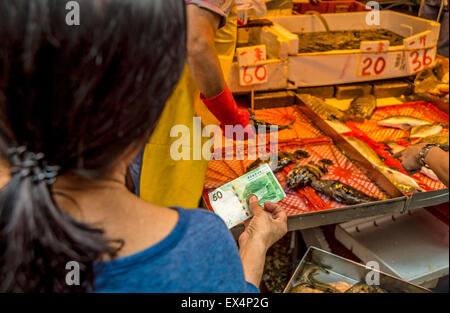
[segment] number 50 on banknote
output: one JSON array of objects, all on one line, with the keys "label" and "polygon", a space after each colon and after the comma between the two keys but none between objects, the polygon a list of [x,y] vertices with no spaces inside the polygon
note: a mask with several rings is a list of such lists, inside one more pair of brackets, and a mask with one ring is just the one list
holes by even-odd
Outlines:
[{"label": "number 50 on banknote", "polygon": [[262,166],[218,188],[209,194],[209,201],[214,212],[221,217],[229,228],[233,227],[251,217],[252,215],[247,203],[247,199],[250,195],[254,194],[258,199],[261,204],[268,202],[277,202],[286,197],[286,194],[273,173],[268,164],[263,164]]}]

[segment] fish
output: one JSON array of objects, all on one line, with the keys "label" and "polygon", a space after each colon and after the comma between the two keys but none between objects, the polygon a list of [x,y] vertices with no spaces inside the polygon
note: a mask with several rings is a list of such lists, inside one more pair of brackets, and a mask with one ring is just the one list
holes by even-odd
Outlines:
[{"label": "fish", "polygon": [[307,158],[310,156],[308,152],[303,150],[298,150],[292,153],[290,152],[282,152],[278,153],[277,163],[273,164],[272,162],[272,158],[266,159],[268,160],[263,160],[259,158],[252,163],[247,167],[246,172],[248,172],[257,168],[264,163],[268,163],[272,169],[274,173],[276,173],[284,169],[286,166],[299,159]]},{"label": "fish", "polygon": [[427,137],[438,134],[444,129],[444,125],[441,123],[432,123],[434,124],[421,125],[413,127],[410,129],[410,133],[409,137],[412,138],[422,138]]},{"label": "fish", "polygon": [[328,173],[327,166],[333,166],[333,161],[326,159],[324,159],[316,163],[312,161],[305,165],[299,165],[294,167],[288,174],[286,178],[286,185],[288,189],[294,190],[308,186],[315,180],[317,180]]},{"label": "fish", "polygon": [[321,266],[311,263],[307,263],[304,268],[302,274],[300,278],[300,284],[294,287],[291,291],[291,293],[303,293],[309,291],[313,291],[315,292],[320,291],[328,293],[342,293],[338,289],[331,285],[323,282],[314,277],[321,272],[326,273],[330,273],[326,269]]},{"label": "fish", "polygon": [[356,98],[352,101],[349,107],[345,112],[345,121],[357,121],[361,122],[366,119],[370,119],[374,112],[377,107],[376,97],[372,95],[369,95]]},{"label": "fish", "polygon": [[422,167],[421,171],[419,172],[422,174],[435,181],[440,181],[440,180],[436,174],[430,169],[426,167]]},{"label": "fish", "polygon": [[379,199],[368,195],[357,189],[341,182],[338,180],[316,180],[311,183],[311,187],[315,190],[331,198],[340,203],[348,205],[360,204],[379,200]]},{"label": "fish", "polygon": [[449,145],[449,135],[448,133],[446,134],[439,134],[425,137],[420,139],[417,143],[431,143],[443,145]]},{"label": "fish", "polygon": [[[269,133],[273,131],[274,131],[274,126],[278,127],[275,131],[280,131],[285,129],[289,129],[295,124],[296,120],[294,120],[290,123],[286,125],[282,125],[272,124],[268,122],[256,119],[254,115],[251,115],[250,119],[250,124],[254,126],[255,126],[256,132],[257,134],[262,133]],[[262,128],[263,132],[260,132]]]},{"label": "fish", "polygon": [[363,141],[359,139],[354,137],[344,136],[345,139],[357,150],[369,161],[374,165],[377,166],[384,166],[384,163],[380,156],[367,144]]},{"label": "fish", "polygon": [[399,144],[395,141],[388,141],[383,143],[389,147],[389,151],[393,156],[407,148]]},{"label": "fish", "polygon": [[356,138],[352,137],[345,136],[345,138],[351,144],[385,176],[392,183],[404,192],[423,191],[417,183],[413,178],[396,170],[387,167],[375,151],[371,148],[364,142]]},{"label": "fish", "polygon": [[335,119],[340,120],[344,120],[345,116],[345,113],[337,108],[326,103],[321,99],[317,97],[313,96],[309,94],[298,94],[297,97],[307,106],[323,119],[327,120],[331,120]]},{"label": "fish", "polygon": [[382,289],[376,286],[370,286],[362,282],[358,282],[343,293],[384,293],[386,292]]},{"label": "fish", "polygon": [[417,126],[422,125],[426,125],[431,124],[430,122],[417,118],[409,116],[392,116],[385,119],[381,120],[377,122],[377,125],[384,127],[388,127],[402,129],[408,129]]},{"label": "fish", "polygon": [[376,168],[390,181],[402,191],[404,192],[423,191],[423,190],[413,178],[396,170],[389,168],[385,166],[380,166]]},{"label": "fish", "polygon": [[303,283],[294,287],[290,290],[290,293],[324,293],[324,291],[312,288],[307,285],[309,284]]},{"label": "fish", "polygon": [[344,133],[349,132],[352,130],[349,128],[343,123],[337,120],[325,120],[327,123],[329,125],[337,132],[341,134]]}]

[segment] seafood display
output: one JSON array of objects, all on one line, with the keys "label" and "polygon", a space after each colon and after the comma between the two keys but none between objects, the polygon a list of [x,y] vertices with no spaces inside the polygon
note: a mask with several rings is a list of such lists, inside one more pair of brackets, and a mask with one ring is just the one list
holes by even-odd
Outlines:
[{"label": "seafood display", "polygon": [[417,191],[423,191],[423,190],[413,178],[396,170],[383,166],[382,167],[378,167],[378,170],[387,178],[398,188],[403,192],[406,193]]},{"label": "seafood display", "polygon": [[352,101],[349,107],[345,112],[345,121],[357,121],[361,122],[366,119],[370,119],[374,112],[377,107],[376,97],[372,95],[369,95],[356,98]]},{"label": "seafood display", "polygon": [[430,169],[426,167],[422,167],[421,171],[419,172],[422,174],[435,181],[439,181],[439,179],[437,175]]},{"label": "seafood display", "polygon": [[443,130],[445,126],[441,123],[432,123],[434,124],[419,125],[411,128],[410,131],[410,138],[423,138],[438,134]]},{"label": "seafood display", "polygon": [[363,282],[359,282],[352,286],[352,285],[342,281],[334,282],[330,283],[326,283],[314,277],[321,273],[327,274],[330,272],[321,266],[307,262],[304,267],[303,272],[299,280],[297,285],[290,290],[290,293],[385,293],[384,289],[374,286],[369,286]]},{"label": "seafood display", "polygon": [[443,145],[449,145],[449,133],[445,133],[447,134],[439,134],[425,137],[419,140],[417,143],[431,143]]},{"label": "seafood display", "polygon": [[[383,143],[389,147],[389,152],[394,156],[398,153],[406,149],[406,147],[401,145],[394,141],[391,141]],[[425,167],[422,167],[420,173],[435,181],[439,181],[439,179],[436,175],[432,170]]]},{"label": "seafood display", "polygon": [[377,125],[384,127],[388,127],[402,129],[408,129],[417,126],[423,125],[427,125],[431,124],[430,122],[417,118],[409,116],[391,116],[391,117],[381,120],[377,122]]},{"label": "seafood display", "polygon": [[255,126],[256,131],[257,133],[261,133],[261,128],[265,133],[269,133],[275,130],[276,131],[280,131],[285,129],[289,129],[293,126],[296,121],[297,120],[294,120],[290,123],[286,125],[282,125],[272,124],[265,121],[263,121],[256,119],[254,115],[252,114],[250,118],[250,124],[254,126]]},{"label": "seafood display", "polygon": [[343,120],[345,117],[345,112],[342,111],[333,106],[326,103],[321,99],[317,97],[307,94],[297,94],[298,98],[306,105],[318,115],[323,119],[328,120],[334,120],[332,119]]},{"label": "seafood display", "polygon": [[246,168],[246,172],[248,172],[255,169],[264,163],[268,163],[274,173],[277,173],[296,160],[310,157],[309,156],[309,152],[302,150],[298,150],[292,153],[288,152],[282,152],[278,153],[277,161],[274,165],[272,162],[272,158],[266,159],[268,160],[263,160],[259,158]]},{"label": "seafood display", "polygon": [[321,52],[335,50],[341,50],[360,49],[361,41],[389,40],[390,46],[403,45],[403,37],[389,30],[377,28],[379,29],[350,30],[340,31],[312,32],[296,33],[299,38],[299,53],[317,52]]},{"label": "seafood display", "polygon": [[449,73],[444,73],[445,71],[441,60],[437,60],[436,64],[432,68],[428,68],[421,72],[417,74],[414,83],[414,95],[423,98],[427,100],[434,98],[442,99],[448,103],[449,89]]},{"label": "seafood display", "polygon": [[380,157],[371,147],[361,140],[353,137],[345,136],[345,139],[369,161],[387,178],[402,191],[405,192],[422,191],[422,189],[415,180],[411,177],[398,171],[393,169],[386,166]]},{"label": "seafood display", "polygon": [[387,147],[388,145],[389,151],[392,155],[394,155],[404,150],[406,147],[399,144],[395,141],[389,141],[384,143]]},{"label": "seafood display", "polygon": [[359,190],[341,182],[338,180],[322,180],[321,178],[328,173],[327,166],[332,166],[333,162],[327,159],[323,159],[317,163],[311,162],[305,165],[300,165],[293,168],[286,177],[286,185],[289,189],[296,190],[303,187],[310,186],[318,192],[323,194],[340,203],[350,205],[365,203],[380,200],[366,194]]},{"label": "seafood display", "polygon": [[374,165],[377,166],[385,166],[384,162],[382,160],[378,154],[367,144],[363,141],[357,138],[348,136],[344,136],[345,139],[357,150],[369,161]]},{"label": "seafood display", "polygon": [[347,293],[385,293],[385,291],[378,287],[374,286],[370,286],[362,282],[359,282],[344,292]]},{"label": "seafood display", "polygon": [[370,202],[380,200],[376,198],[368,195],[352,187],[337,180],[315,180],[311,183],[311,187],[317,191],[324,194],[329,197],[340,203],[348,205],[352,205]]},{"label": "seafood display", "polygon": [[286,178],[286,186],[290,189],[295,190],[303,187],[308,186],[315,180],[319,179],[323,176],[328,173],[327,166],[333,166],[333,161],[326,159],[324,159],[316,163],[312,161],[305,165],[299,165],[293,168],[289,173]]}]

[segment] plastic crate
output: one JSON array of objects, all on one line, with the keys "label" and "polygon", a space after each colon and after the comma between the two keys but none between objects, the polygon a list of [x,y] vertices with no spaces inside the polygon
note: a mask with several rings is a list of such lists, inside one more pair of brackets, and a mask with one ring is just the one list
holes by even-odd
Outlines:
[{"label": "plastic crate", "polygon": [[295,13],[304,14],[309,11],[316,11],[320,13],[338,13],[351,12],[370,11],[371,9],[362,3],[355,1],[323,1],[317,5],[313,5],[309,3],[294,3],[293,11],[295,15]]}]

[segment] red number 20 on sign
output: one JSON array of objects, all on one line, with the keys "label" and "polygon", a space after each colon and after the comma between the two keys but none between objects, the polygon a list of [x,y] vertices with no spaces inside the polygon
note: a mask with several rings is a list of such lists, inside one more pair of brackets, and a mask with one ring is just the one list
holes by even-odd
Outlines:
[{"label": "red number 20 on sign", "polygon": [[379,75],[383,73],[386,67],[386,61],[383,55],[378,57],[374,56],[376,57],[363,57],[361,75],[364,76],[370,76]]},{"label": "red number 20 on sign", "polygon": [[389,41],[363,41],[360,48],[361,52],[360,61],[358,70],[358,74],[365,77],[376,76],[383,74],[387,66],[387,62],[388,56],[387,52],[389,48]]}]

